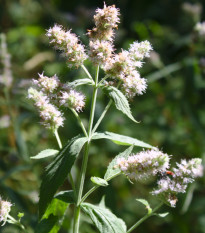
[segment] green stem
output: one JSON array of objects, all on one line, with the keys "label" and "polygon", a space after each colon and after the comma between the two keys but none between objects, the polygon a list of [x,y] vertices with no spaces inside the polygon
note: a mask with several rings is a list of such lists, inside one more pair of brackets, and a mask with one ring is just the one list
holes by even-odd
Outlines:
[{"label": "green stem", "polygon": [[[56,129],[54,133],[57,141],[60,149],[62,149],[62,144],[57,130]],[[75,185],[73,179],[73,178],[70,172],[69,173],[69,179],[73,190],[75,193]]]},{"label": "green stem", "polygon": [[[94,134],[100,124],[103,119],[105,115],[109,109],[113,102],[113,100],[110,100],[104,110],[97,122],[94,127],[92,131],[92,134]],[[121,83],[121,81],[120,81],[117,86],[118,89]],[[108,77],[106,76],[105,76],[104,79]],[[99,87],[99,84],[98,85]]]},{"label": "green stem", "polygon": [[80,177],[77,194],[77,204],[75,209],[74,222],[73,229],[73,233],[78,233],[79,231],[80,213],[80,204],[82,196],[83,188],[85,179],[85,175],[87,167],[88,157],[89,153],[89,149],[92,135],[92,129],[94,117],[96,103],[98,87],[97,88],[99,71],[99,65],[96,70],[95,83],[95,85],[92,98],[91,108],[89,124],[88,131],[88,142],[86,143],[85,150],[84,154],[83,159]]},{"label": "green stem", "polygon": [[[94,192],[97,188],[98,188],[102,186],[96,185],[92,187],[82,198],[80,204],[85,201],[90,194]],[[121,172],[118,173],[114,175],[108,179],[105,180],[108,181],[109,181],[114,178],[121,174]]]},{"label": "green stem", "polygon": [[57,130],[56,129],[54,133],[57,141],[60,149],[62,148],[62,144]]},{"label": "green stem", "polygon": [[77,119],[80,126],[85,136],[88,137],[88,135],[84,126],[77,112],[72,108],[71,109],[71,110],[74,114]]},{"label": "green stem", "polygon": [[94,134],[100,124],[103,119],[105,115],[109,109],[113,102],[114,101],[110,100],[104,110],[97,122],[94,127],[92,131],[92,134]]},{"label": "green stem", "polygon": [[106,75],[105,77],[101,79],[102,80],[98,83],[98,87],[100,87],[101,83],[108,78],[109,78],[109,75]]},{"label": "green stem", "polygon": [[133,225],[127,232],[128,233],[129,233],[139,226],[140,224],[150,217],[154,215],[154,214],[163,204],[164,203],[160,203],[159,205],[152,210],[152,212],[147,214]]},{"label": "green stem", "polygon": [[93,81],[93,79],[91,75],[87,69],[84,65],[81,65],[81,66],[89,78]]},{"label": "green stem", "polygon": [[25,228],[23,224],[21,224],[21,222],[16,220],[16,219],[9,215],[8,216],[7,218],[11,220],[9,221],[10,223],[18,226],[25,232]]}]

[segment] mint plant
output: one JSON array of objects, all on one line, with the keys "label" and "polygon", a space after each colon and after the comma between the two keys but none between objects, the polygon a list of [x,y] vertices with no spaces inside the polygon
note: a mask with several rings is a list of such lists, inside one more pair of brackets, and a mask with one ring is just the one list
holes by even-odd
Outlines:
[{"label": "mint plant", "polygon": [[[203,171],[200,159],[193,159],[189,161],[183,160],[174,169],[170,165],[171,156],[164,153],[157,148],[134,138],[110,132],[98,132],[97,129],[112,104],[135,123],[138,123],[132,115],[129,103],[136,95],[141,95],[147,90],[147,80],[140,76],[139,70],[143,65],[144,59],[148,57],[152,47],[149,41],[133,42],[127,51],[122,49],[119,53],[115,52],[113,41],[115,32],[120,21],[119,16],[119,10],[114,6],[108,6],[104,5],[104,9],[97,9],[94,17],[95,27],[87,33],[89,40],[89,47],[85,47],[71,30],[67,31],[61,26],[56,24],[46,32],[51,44],[65,59],[68,67],[83,69],[88,78],[78,79],[72,82],[62,83],[57,76],[47,77],[44,73],[40,74],[38,80],[33,80],[32,85],[28,91],[28,98],[33,100],[41,118],[41,123],[54,134],[59,146],[59,150],[47,149],[32,158],[41,159],[50,156],[55,156],[53,160],[47,167],[43,177],[40,189],[39,210],[40,222],[35,232],[39,232],[44,223],[50,224],[49,233],[53,228],[55,233],[61,228],[53,206],[62,200],[64,204],[61,210],[61,221],[69,204],[74,204],[73,223],[73,233],[79,233],[81,211],[88,215],[100,233],[125,233],[131,232],[150,216],[156,215],[156,211],[164,204],[175,207],[178,193],[184,193],[189,183],[193,182],[195,178],[202,175]],[[86,202],[87,197],[93,193],[99,186],[108,186],[110,180],[123,174],[133,183],[156,176],[157,180],[157,187],[150,194],[157,196],[160,201],[158,206],[152,210],[149,203],[143,199],[136,199],[146,206],[148,212],[144,217],[128,228],[123,220],[114,215],[102,202],[98,205],[91,204]],[[99,139],[108,139],[120,145],[130,146],[112,160],[105,173],[104,177],[91,177],[94,186],[86,193],[83,192],[87,165],[91,143]],[[82,135],[78,135],[62,145],[58,131],[59,127],[62,127],[67,117],[63,112],[66,107],[70,109],[82,130]],[[86,128],[81,120],[80,113],[86,106],[86,97],[76,89],[83,84],[93,89],[88,128]],[[95,119],[95,112],[98,92],[100,88],[110,99],[99,119]],[[78,182],[74,182],[71,171],[76,159],[82,152],[83,159]],[[67,190],[56,193],[68,176],[73,190]],[[94,76],[89,73],[84,63],[88,58],[97,71]],[[132,153],[134,147],[146,148],[138,153]],[[104,77],[99,77],[99,69],[104,70]],[[162,218],[166,214],[157,214]]]}]

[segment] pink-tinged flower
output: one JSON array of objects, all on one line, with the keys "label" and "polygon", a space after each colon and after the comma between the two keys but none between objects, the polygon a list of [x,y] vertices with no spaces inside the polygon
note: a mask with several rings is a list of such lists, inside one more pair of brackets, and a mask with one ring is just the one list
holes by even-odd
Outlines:
[{"label": "pink-tinged flower", "polygon": [[62,26],[56,25],[54,27],[49,29],[46,34],[49,38],[50,39],[50,43],[54,45],[54,48],[59,50],[62,51],[62,55],[65,56],[66,59],[69,67],[77,67],[83,64],[84,60],[88,59],[87,58],[87,55],[86,55],[84,46],[81,44],[76,34],[72,33],[71,34],[71,30],[67,31],[63,30]]},{"label": "pink-tinged flower", "polygon": [[139,180],[143,179],[148,178],[157,174],[158,173],[162,173],[168,169],[169,167],[169,163],[170,157],[157,149],[151,149],[153,150],[142,151],[136,154],[131,155],[127,158],[123,158],[123,157],[117,159],[117,164],[116,164],[122,172],[132,180]]},{"label": "pink-tinged flower", "polygon": [[74,90],[70,90],[67,92],[62,92],[61,101],[60,99],[60,104],[66,106],[64,107],[68,107],[74,109],[78,112],[82,111],[83,107],[84,109],[85,103],[85,96],[81,93]]},{"label": "pink-tinged flower", "polygon": [[115,5],[110,6],[106,6],[106,4],[104,4],[104,8],[103,9],[99,9],[99,7],[96,11],[96,15],[94,17],[94,21],[97,28],[117,28],[118,24],[120,21],[119,17],[120,13],[119,14],[119,9],[115,7]]},{"label": "pink-tinged flower", "polygon": [[59,128],[61,126],[63,126],[64,119],[63,115],[57,108],[57,107],[50,103],[48,96],[46,96],[44,92],[40,91],[37,90],[33,88],[29,88],[28,93],[28,98],[32,99],[40,114],[40,116],[42,119],[42,124],[47,128],[53,131],[53,132]]},{"label": "pink-tinged flower", "polygon": [[9,213],[11,209],[12,204],[10,202],[2,200],[0,196],[0,222],[3,222],[2,226],[6,223]]},{"label": "pink-tinged flower", "polygon": [[38,80],[34,79],[32,80],[33,84],[37,87],[42,91],[46,93],[52,93],[59,87],[60,83],[60,82],[59,78],[55,75],[52,77],[50,77],[44,76],[43,72],[42,74],[39,74],[39,78]]},{"label": "pink-tinged flower", "polygon": [[175,207],[175,205],[177,201],[177,197],[176,197],[178,193],[185,193],[188,184],[193,182],[195,178],[203,175],[202,167],[201,163],[201,159],[194,159],[187,161],[182,159],[181,163],[177,163],[177,168],[173,168],[173,171],[171,177],[168,175],[164,177],[157,182],[159,188],[155,190],[151,193],[154,195],[158,195],[162,201],[163,201],[172,207]]},{"label": "pink-tinged flower", "polygon": [[98,40],[98,39],[96,40],[90,40],[89,46],[90,48],[89,52],[89,56],[93,64],[100,65],[104,65],[104,64],[111,56],[114,50],[112,43],[108,42],[110,41],[102,40]]}]

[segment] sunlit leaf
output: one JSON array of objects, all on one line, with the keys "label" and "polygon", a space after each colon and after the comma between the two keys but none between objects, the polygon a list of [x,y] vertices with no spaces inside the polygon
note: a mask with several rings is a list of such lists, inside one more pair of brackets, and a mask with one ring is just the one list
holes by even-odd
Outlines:
[{"label": "sunlit leaf", "polygon": [[109,180],[113,178],[111,177],[115,177],[116,175],[121,173],[121,170],[120,169],[116,167],[117,159],[123,157],[123,158],[127,158],[131,153],[133,149],[133,146],[130,146],[130,147],[121,153],[116,156],[111,162],[108,167],[104,177],[105,180]]},{"label": "sunlit leaf", "polygon": [[151,214],[152,213],[152,209],[149,204],[147,200],[143,199],[136,199],[136,200],[144,205],[145,205],[146,208],[148,212],[148,214]]},{"label": "sunlit leaf", "polygon": [[137,139],[131,137],[118,134],[110,132],[104,131],[106,132],[98,132],[94,133],[92,139],[101,139],[103,138],[108,139],[112,141],[117,144],[122,145],[130,146],[131,145],[137,146],[145,148],[154,148],[154,147],[144,142]]},{"label": "sunlit leaf", "polygon": [[122,92],[116,88],[112,86],[106,86],[102,88],[109,96],[114,102],[117,109],[123,113],[129,118],[133,121],[137,123],[138,123],[134,118],[132,115],[128,100]]},{"label": "sunlit leaf", "polygon": [[91,177],[91,181],[95,184],[99,185],[100,186],[108,186],[108,182],[105,180],[101,178],[97,177]]},{"label": "sunlit leaf", "polygon": [[84,203],[80,205],[82,206],[81,207],[85,213],[89,215],[95,225],[100,232],[101,233],[126,233],[126,226],[123,220],[115,216],[110,210],[106,208],[101,206],[96,206],[88,203]]},{"label": "sunlit leaf", "polygon": [[39,212],[39,214],[40,218],[41,218],[52,199],[57,190],[63,183],[71,169],[74,163],[76,158],[80,152],[87,139],[86,137],[74,137],[70,142],[66,144],[55,158],[53,162],[48,166],[44,175],[42,181],[40,189]]},{"label": "sunlit leaf", "polygon": [[56,153],[57,155],[59,151],[57,150],[51,149],[47,149],[45,150],[44,150],[37,154],[37,155],[29,158],[34,159],[40,159],[56,155]]}]

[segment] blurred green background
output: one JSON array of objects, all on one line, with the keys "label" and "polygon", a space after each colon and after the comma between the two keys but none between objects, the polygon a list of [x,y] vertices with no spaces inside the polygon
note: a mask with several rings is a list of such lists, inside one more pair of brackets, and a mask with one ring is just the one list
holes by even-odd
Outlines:
[{"label": "blurred green background", "polygon": [[[170,154],[174,163],[182,158],[189,159],[195,157],[205,158],[205,36],[199,36],[194,29],[196,23],[205,20],[205,1],[161,0],[121,0],[117,1],[106,1],[107,5],[115,4],[121,11],[121,22],[116,33],[115,44],[118,52],[122,48],[127,49],[130,43],[134,41],[149,40],[153,46],[154,51],[141,70],[141,75],[149,80],[147,93],[137,97],[130,103],[134,117],[141,123],[135,124],[128,119],[112,106],[99,129],[131,136],[155,146]],[[42,127],[39,123],[38,113],[26,96],[30,81],[44,71],[47,76],[57,74],[62,81],[70,81],[85,76],[82,70],[69,70],[64,61],[50,46],[45,34],[46,30],[55,23],[60,24],[78,34],[85,45],[89,43],[85,32],[93,27],[93,15],[97,7],[103,8],[103,1],[91,0],[68,1],[62,0],[18,0],[0,0],[0,33],[6,34],[7,48],[12,60],[0,64],[0,188],[0,195],[14,204],[11,212],[12,216],[16,216],[18,212],[25,212],[22,222],[27,226],[27,231],[32,233],[37,223],[38,199],[38,192],[43,172],[46,166],[52,159],[34,161],[29,158],[46,148],[59,148],[53,135]],[[175,209],[164,206],[161,211],[170,211],[169,215],[164,219],[153,217],[133,232],[157,233],[161,232],[174,233],[205,233],[205,179],[200,177],[195,184],[190,186],[187,194],[179,196],[179,201]],[[118,177],[106,188],[100,188],[88,198],[91,203],[98,203],[104,194],[107,205],[118,216],[124,219],[129,227],[146,212],[144,207],[135,201],[136,198],[147,198],[154,207],[158,201],[148,193],[152,188],[152,183],[140,184],[131,184],[123,177]],[[92,144],[87,173],[86,192],[92,185],[89,179],[92,175],[103,177],[106,167],[113,157],[125,148],[104,140]],[[69,139],[78,134],[80,130],[71,112],[67,111],[68,118],[64,127],[58,131],[64,144]],[[91,90],[80,89],[87,94],[86,109],[80,114],[86,126],[89,109]],[[103,94],[99,93],[98,104],[95,118],[99,117],[108,100]],[[89,225],[87,218],[82,216],[82,233],[90,233],[97,231]],[[0,228],[1,233],[14,233],[22,231],[11,225],[7,224]],[[60,232],[69,232],[65,229],[70,226],[72,214],[72,206]],[[70,189],[69,183],[65,182],[61,190]],[[94,70],[89,62],[85,64],[93,74]],[[74,177],[78,177],[77,165],[73,172]],[[75,163],[80,165],[81,155]],[[1,55],[5,47],[1,47]],[[1,42],[5,40],[2,36]],[[5,81],[2,76],[7,77]]]}]

